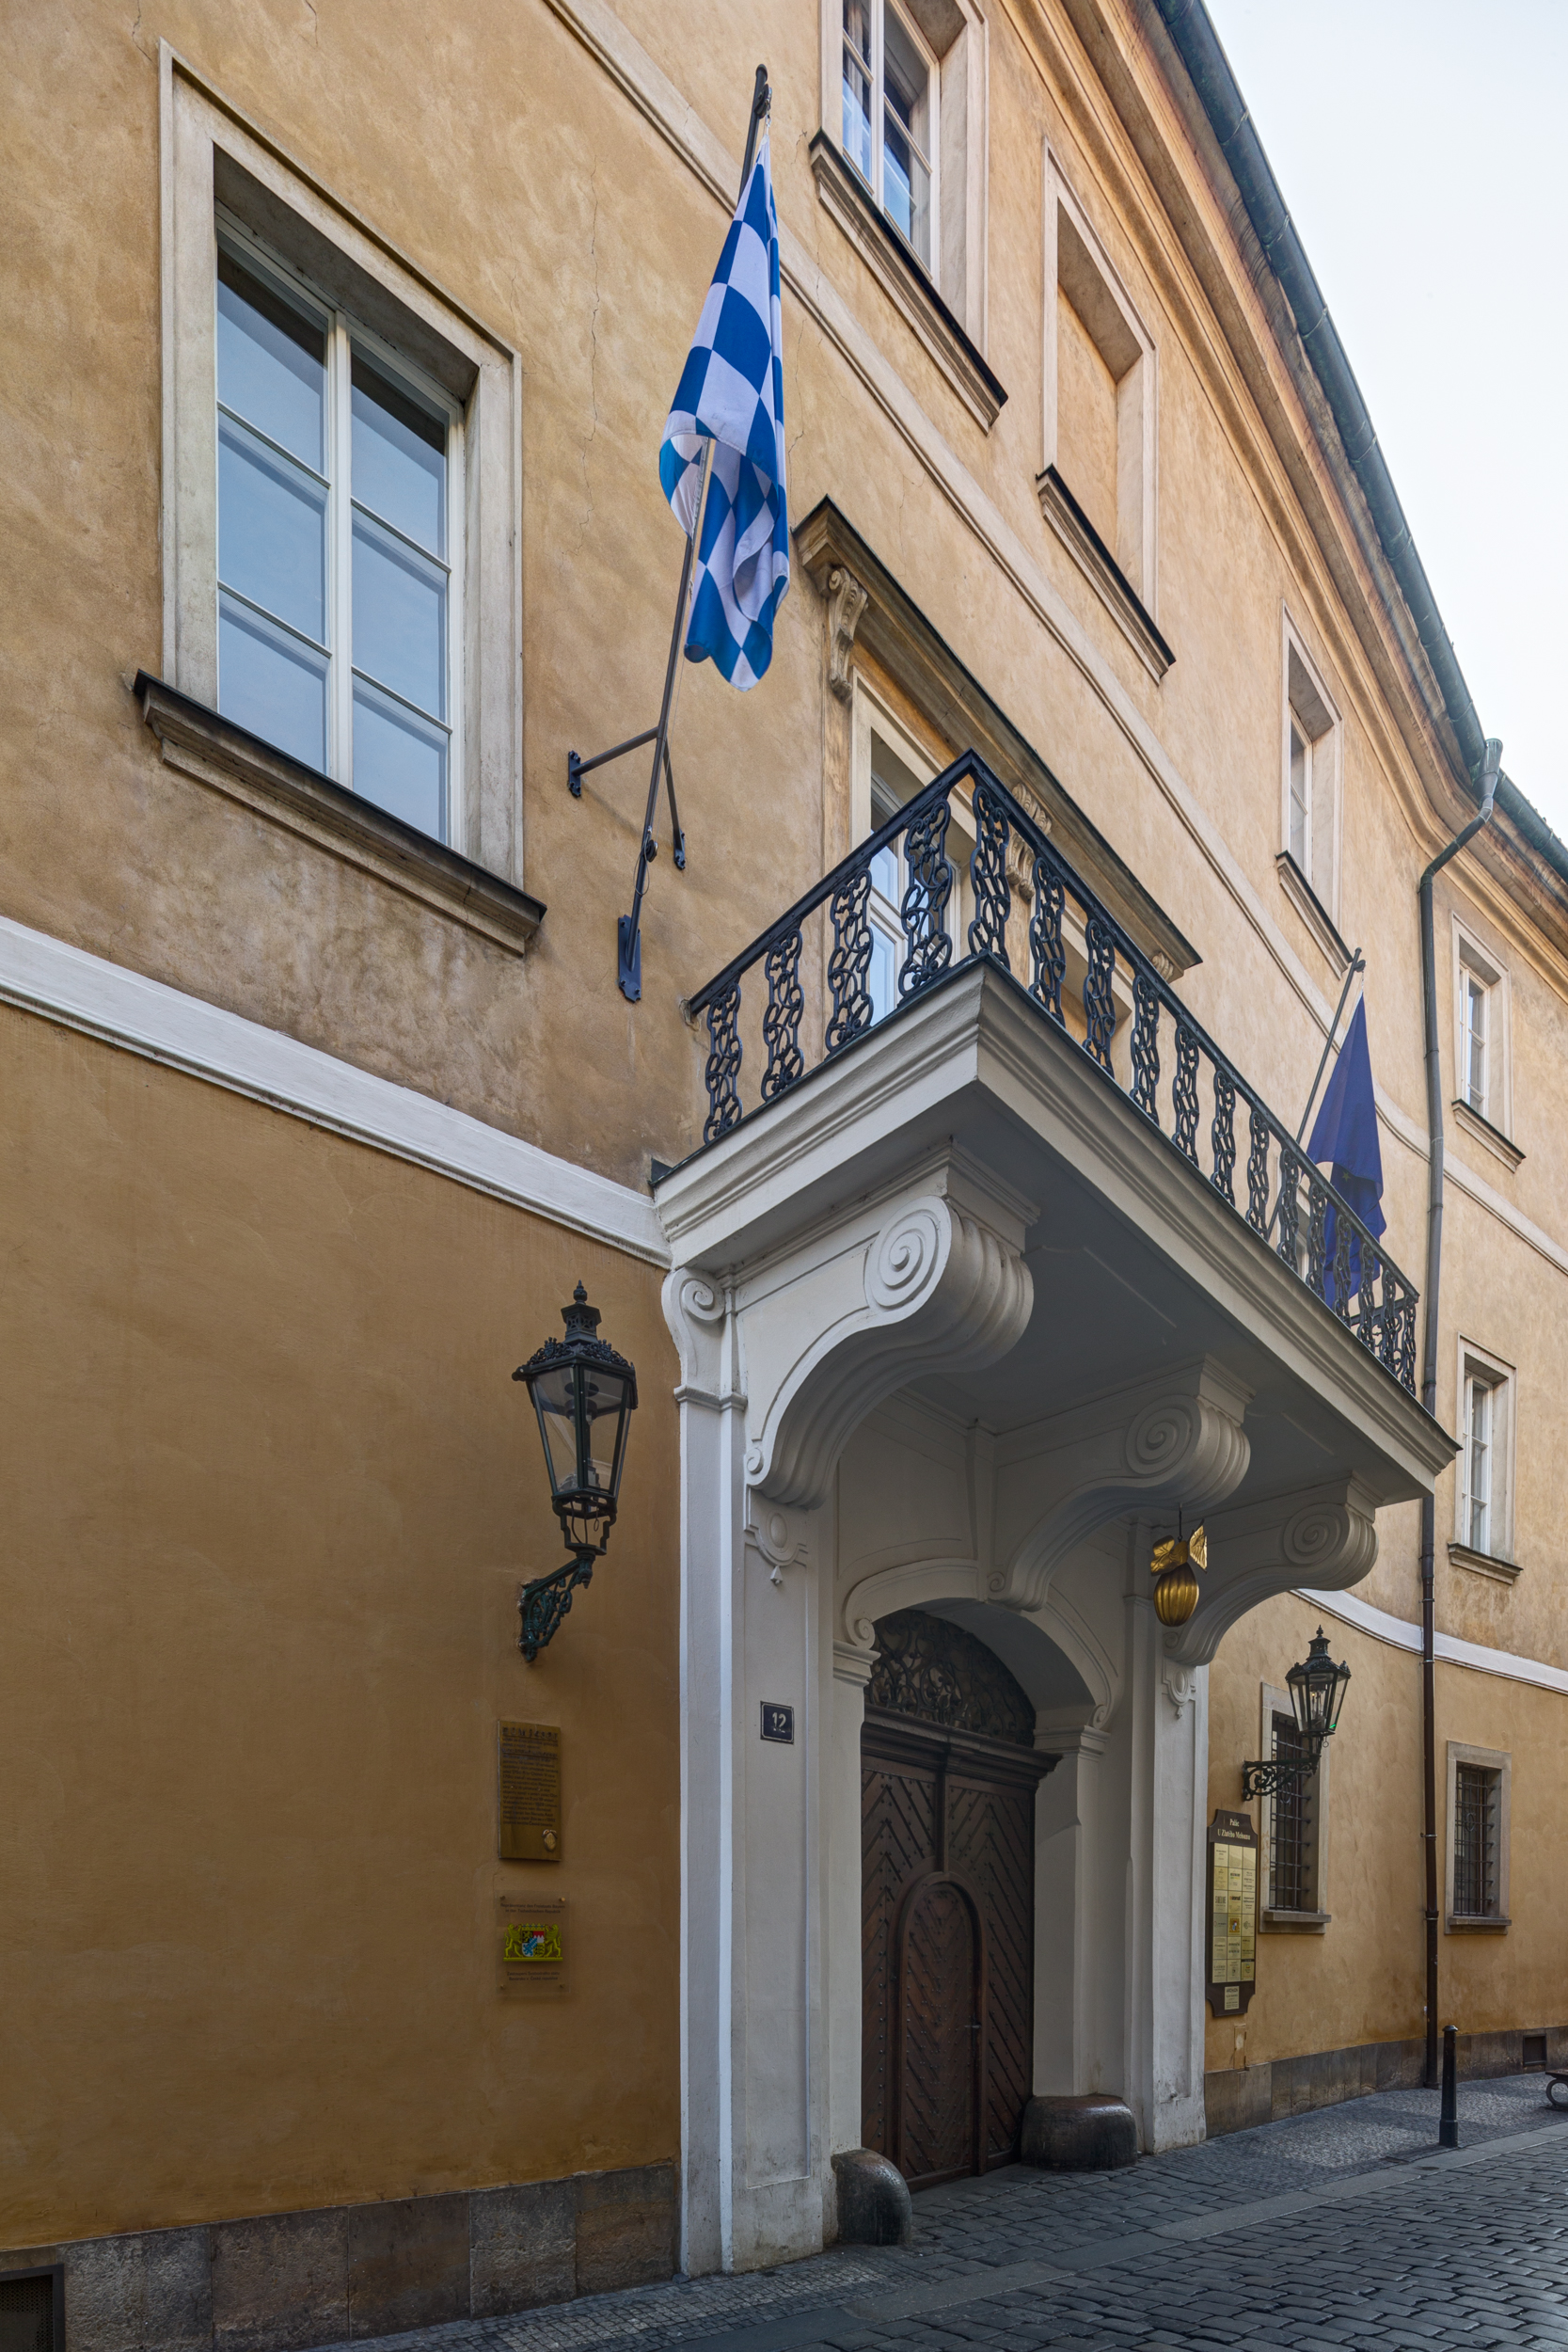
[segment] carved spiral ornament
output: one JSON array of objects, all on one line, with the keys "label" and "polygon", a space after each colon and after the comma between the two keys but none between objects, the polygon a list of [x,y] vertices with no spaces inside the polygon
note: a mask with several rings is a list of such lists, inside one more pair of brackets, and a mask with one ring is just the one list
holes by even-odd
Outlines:
[{"label": "carved spiral ornament", "polygon": [[875,1307],[893,1313],[914,1303],[938,1277],[944,1252],[950,1213],[936,1202],[914,1204],[878,1237],[867,1274],[867,1293]]},{"label": "carved spiral ornament", "polygon": [[1339,1502],[1325,1502],[1305,1508],[1288,1522],[1280,1536],[1284,1559],[1307,1578],[1322,1577],[1329,1589],[1337,1589],[1355,1581],[1370,1569],[1376,1558],[1377,1541],[1375,1521]]}]

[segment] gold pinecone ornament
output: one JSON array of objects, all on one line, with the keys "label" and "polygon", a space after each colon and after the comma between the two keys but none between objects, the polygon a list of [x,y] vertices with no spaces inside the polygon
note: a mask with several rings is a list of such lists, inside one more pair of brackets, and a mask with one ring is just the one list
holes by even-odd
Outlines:
[{"label": "gold pinecone ornament", "polygon": [[1154,1548],[1150,1565],[1155,1580],[1153,1599],[1157,1615],[1165,1626],[1176,1627],[1188,1621],[1196,1608],[1199,1596],[1197,1572],[1207,1567],[1207,1540],[1204,1529],[1200,1526],[1190,1538],[1164,1539]]}]

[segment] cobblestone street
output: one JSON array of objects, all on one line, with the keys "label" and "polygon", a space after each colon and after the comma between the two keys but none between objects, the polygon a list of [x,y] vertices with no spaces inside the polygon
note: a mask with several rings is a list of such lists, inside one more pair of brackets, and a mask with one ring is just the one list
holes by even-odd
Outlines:
[{"label": "cobblestone street", "polygon": [[1546,2106],[1542,2076],[1462,2085],[1459,2152],[1436,2151],[1438,2093],[1396,2090],[1143,2161],[1119,2174],[1059,2176],[1015,2168],[916,2199],[916,2242],[908,2249],[845,2249],[769,2273],[674,2282],[481,2324],[461,2323],[380,2341],[401,2352],[651,2352],[688,2343],[708,2352],[814,2352],[814,2347],[988,2347],[996,2352],[1264,2348],[1266,2352],[1371,2352],[1371,2346],[1568,2346],[1568,2117]]}]

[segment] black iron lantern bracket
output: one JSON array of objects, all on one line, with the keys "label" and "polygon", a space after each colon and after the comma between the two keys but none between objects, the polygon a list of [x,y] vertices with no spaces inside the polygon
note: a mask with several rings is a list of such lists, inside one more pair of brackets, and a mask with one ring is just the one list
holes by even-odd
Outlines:
[{"label": "black iron lantern bracket", "polygon": [[1243,1803],[1256,1797],[1274,1797],[1315,1773],[1320,1760],[1318,1751],[1304,1756],[1277,1758],[1266,1761],[1244,1761],[1242,1767],[1242,1783]]},{"label": "black iron lantern bracket", "polygon": [[551,1640],[571,1608],[577,1589],[591,1582],[594,1562],[604,1555],[616,1514],[630,1415],[638,1404],[635,1367],[596,1334],[601,1317],[579,1281],[571,1303],[562,1311],[565,1336],[548,1340],[512,1376],[527,1385],[537,1416],[554,1508],[572,1557],[555,1571],[523,1584],[519,1594],[519,1648],[530,1664]]}]

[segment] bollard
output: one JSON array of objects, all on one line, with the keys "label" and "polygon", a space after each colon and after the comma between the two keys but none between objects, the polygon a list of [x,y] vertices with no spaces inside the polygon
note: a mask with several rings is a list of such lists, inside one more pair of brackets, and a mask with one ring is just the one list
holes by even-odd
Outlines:
[{"label": "bollard", "polygon": [[1456,2028],[1450,2024],[1444,2030],[1439,2139],[1439,2147],[1457,2149],[1459,2145],[1456,2090]]}]

